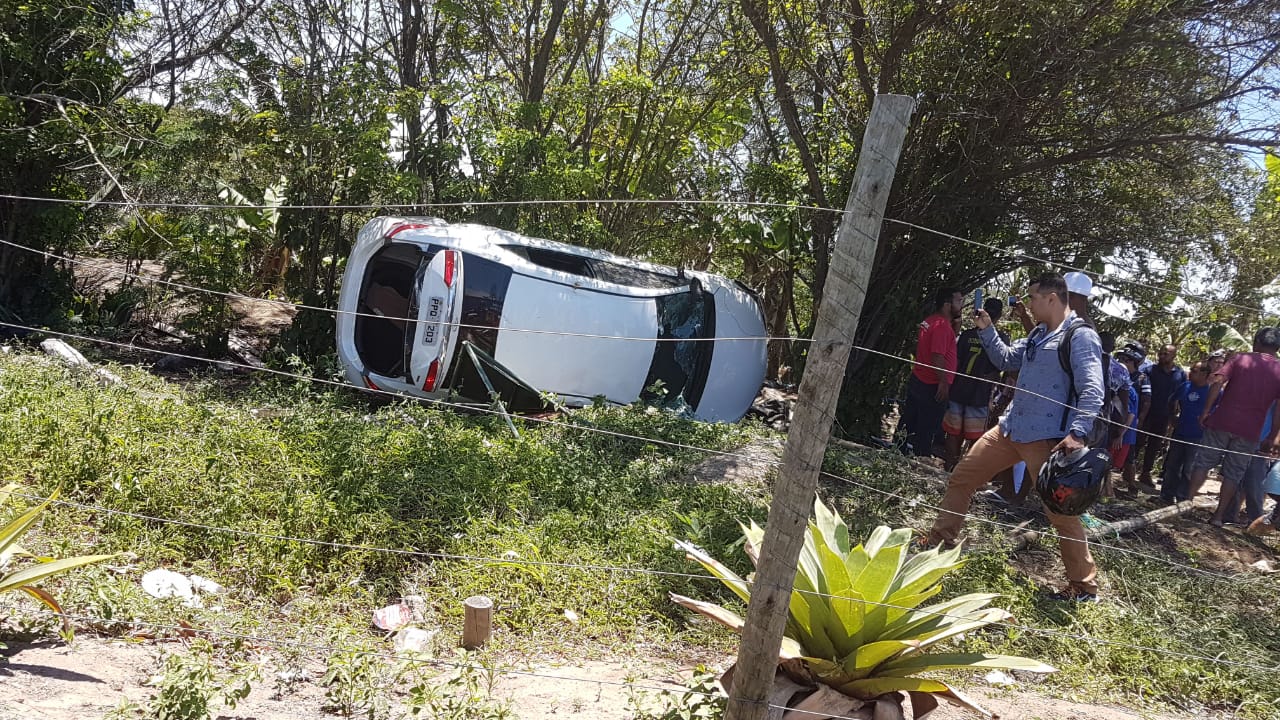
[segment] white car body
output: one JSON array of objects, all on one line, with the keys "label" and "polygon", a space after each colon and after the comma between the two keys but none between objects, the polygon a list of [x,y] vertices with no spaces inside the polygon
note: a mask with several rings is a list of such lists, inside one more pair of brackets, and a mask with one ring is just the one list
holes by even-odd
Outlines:
[{"label": "white car body", "polygon": [[[557,395],[567,405],[585,405],[600,397],[618,405],[639,400],[657,379],[666,390],[669,404],[686,406],[697,420],[731,422],[742,418],[761,387],[766,369],[766,333],[759,302],[742,285],[713,274],[671,268],[473,224],[450,224],[435,218],[379,217],[363,226],[348,260],[341,288],[336,330],[338,354],[349,383],[434,399],[462,396],[462,401],[488,403],[494,391],[511,407],[529,403],[521,384]],[[514,376],[518,383],[492,382]],[[477,374],[472,366],[490,368]]]}]

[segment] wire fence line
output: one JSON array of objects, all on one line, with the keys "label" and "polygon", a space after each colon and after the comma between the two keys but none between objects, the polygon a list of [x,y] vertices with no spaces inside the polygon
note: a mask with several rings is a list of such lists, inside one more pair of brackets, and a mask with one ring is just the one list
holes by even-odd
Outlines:
[{"label": "wire fence line", "polygon": [[[236,205],[206,203],[139,202],[129,200],[105,201],[0,194],[0,200],[8,200],[59,204],[233,211],[250,209],[337,210],[389,210],[402,209],[495,207],[529,205],[537,206],[591,204],[616,205],[673,205],[714,206],[800,210],[844,215],[848,209],[791,203],[741,200],[713,200],[696,198],[636,199],[540,199],[463,202],[337,205]],[[1179,289],[1175,290],[1129,278],[1098,272],[968,238],[907,221],[885,216],[883,222],[896,224],[990,250],[1021,260],[1045,264],[1065,270],[1080,272],[1119,283],[1161,292],[1171,292],[1183,297],[1226,306],[1265,316],[1266,310]]]},{"label": "wire fence line", "polygon": [[[68,262],[81,264],[121,275],[172,286],[191,291],[237,299],[275,304],[281,306],[340,315],[380,318],[385,317],[374,313],[364,313],[323,306],[315,306],[268,298],[264,298],[220,291],[169,281],[147,274],[133,273],[116,268],[104,268],[94,263],[35,249],[0,238],[0,244],[9,246]],[[681,339],[609,335],[510,327],[502,327],[502,331],[511,332],[628,341],[655,342],[782,341],[791,342],[813,342],[812,338],[780,336],[754,336]],[[854,350],[884,357],[922,367],[983,381],[995,386],[1013,390],[1040,398],[1070,410],[1081,412],[1079,408],[1057,399],[1023,388],[959,371],[953,371],[918,360],[854,344]],[[1173,438],[1141,428],[1129,428],[1138,434],[1177,444],[1203,449],[1207,446],[1180,439]],[[489,326],[442,321],[438,322],[406,318],[407,323],[430,323],[459,328],[489,330],[494,329]],[[1274,460],[1272,456],[1233,450],[1221,450],[1229,454],[1246,456],[1257,459]],[[1115,424],[1111,419],[1095,413],[1093,419]],[[12,325],[29,330],[34,328]]]},{"label": "wire fence line", "polygon": [[[545,418],[521,417],[524,421],[542,425],[565,428],[623,439],[734,459],[758,466],[778,467],[782,461],[765,459],[731,451],[724,451],[614,431],[596,427],[562,422]],[[501,410],[406,395],[399,392],[380,389],[361,388],[337,381],[312,377],[286,371],[264,368],[238,363],[223,362],[224,365],[300,380],[402,399],[416,400],[441,407],[464,410],[497,416],[508,416]],[[1060,538],[1065,541],[1084,543],[1092,548],[1134,556],[1219,580],[1240,582],[1240,577],[1215,572],[1180,563],[1160,556],[1088,539]],[[1022,529],[1018,526],[971,513],[957,513],[916,498],[912,498],[824,471],[821,475],[828,479],[845,483],[937,511],[957,515],[993,526],[1011,529]],[[175,357],[205,361],[195,356],[58,332],[44,331],[53,335]],[[19,327],[11,323],[0,321],[0,326]],[[372,550],[377,548],[357,546],[350,549]],[[275,538],[304,542],[310,541],[298,538]],[[103,511],[116,512],[109,508],[93,506]],[[202,526],[206,529],[217,530],[216,526]],[[164,518],[149,518],[163,522]],[[235,530],[242,534],[250,532]]]},{"label": "wire fence line", "polygon": [[[1280,665],[1267,665],[1181,651],[1095,637],[1084,633],[1076,633],[1050,628],[1042,628],[1009,621],[991,621],[987,625],[1063,639],[1075,640],[1095,645],[1113,647],[1202,662],[1225,667],[1259,671],[1269,673],[1280,672]],[[959,614],[869,600],[799,589],[794,591],[806,596],[840,600],[846,602],[855,602],[868,606],[899,610],[907,612],[962,621],[972,621],[971,617]],[[133,622],[110,619],[90,618],[90,620],[106,623],[113,622],[127,624]],[[176,626],[169,628],[186,632],[203,632],[193,628]],[[719,581],[715,577],[708,575],[689,575],[688,577]],[[754,581],[743,578],[742,583],[748,586],[757,585]],[[294,641],[277,641],[276,644],[286,644]],[[64,617],[72,616],[48,612],[53,615]],[[245,639],[263,639],[250,637]]]},{"label": "wire fence line", "polygon": [[[376,313],[344,310],[337,308],[312,305],[273,298],[269,298],[211,289],[169,280],[146,273],[128,271],[124,269],[104,266],[96,262],[43,251],[0,238],[0,244],[27,251],[64,262],[83,266],[121,277],[126,277],[182,290],[231,299],[274,305],[295,310],[308,310],[346,316],[387,319],[386,315]],[[764,341],[813,342],[810,338],[797,337],[751,336],[737,337],[693,338],[666,338],[611,335],[512,327],[502,327],[503,332],[524,333],[625,341],[656,342],[679,342]],[[395,318],[411,325],[429,324],[462,329],[493,330],[492,326],[413,318]]]},{"label": "wire fence line", "polygon": [[562,675],[460,662],[439,658],[429,658],[417,653],[398,653],[374,650],[356,650],[335,645],[206,627],[199,627],[133,619],[106,618],[90,615],[54,612],[46,608],[42,612],[47,616],[101,626],[124,626],[173,632],[182,637],[212,637],[248,642],[271,648],[291,648],[328,653],[346,652],[356,655],[411,664],[436,666],[479,673],[490,673],[558,681],[594,684],[657,692],[667,692],[712,697],[718,695],[676,685],[665,686]]},{"label": "wire fence line", "polygon": [[[364,313],[328,307],[307,305],[281,300],[225,292],[169,281],[145,274],[134,273],[114,268],[102,268],[94,263],[34,249],[0,238],[0,244],[10,246],[73,263],[78,263],[115,273],[193,291],[236,299],[275,304],[288,307],[340,315],[380,318],[385,317],[374,313]],[[525,333],[626,341],[657,342],[783,341],[790,342],[814,342],[811,338],[779,336],[763,336],[696,338],[684,339],[609,335],[510,327],[501,327],[502,332]],[[954,371],[922,361],[854,344],[854,350],[884,357],[922,367],[983,381],[995,386],[1013,390],[1040,398],[1070,410],[1081,412],[1079,408],[1057,399],[1023,388],[959,371]],[[1207,449],[1207,446],[1181,439],[1173,438],[1142,428],[1129,428],[1138,434],[1186,446]],[[489,330],[495,329],[489,326],[441,321],[418,320],[406,319],[409,323],[430,323],[459,328]],[[1273,461],[1273,456],[1235,450],[1220,450],[1226,453]],[[1093,414],[1095,421],[1117,424],[1100,414]],[[32,331],[49,332],[15,324],[7,324],[11,327]],[[191,358],[207,362],[206,358]]]},{"label": "wire fence line", "polygon": [[[712,698],[727,698],[723,694],[698,690],[673,683],[665,686],[633,681],[622,681],[554,674],[496,666],[465,663],[438,658],[429,658],[411,653],[392,653],[374,650],[353,650],[332,645],[201,627],[201,628],[148,621],[101,618],[95,616],[58,613],[46,610],[45,614],[53,617],[92,623],[124,625],[176,632],[180,637],[205,636],[244,641],[274,648],[288,647],[326,653],[346,652],[350,654],[415,665],[428,665],[468,672],[533,678],[543,680],[597,685],[624,688],[630,690]],[[747,703],[804,715],[810,715],[837,720],[861,720],[854,717],[793,708],[768,702],[742,701]],[[1136,713],[1124,710],[1126,714],[1138,717]]]}]

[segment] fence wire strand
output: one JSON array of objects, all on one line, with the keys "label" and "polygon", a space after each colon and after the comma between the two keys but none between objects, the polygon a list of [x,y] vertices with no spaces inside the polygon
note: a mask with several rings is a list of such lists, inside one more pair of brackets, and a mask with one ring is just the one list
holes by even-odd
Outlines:
[{"label": "fence wire strand", "polygon": [[[781,466],[781,460],[766,460],[730,451],[715,450],[711,448],[688,445],[657,438],[651,438],[600,428],[529,416],[522,416],[522,420],[548,427],[568,428],[615,438],[650,443],[654,445],[698,452],[744,461],[754,465]],[[311,383],[325,384],[329,386],[351,389],[362,392],[420,402],[450,409],[471,411],[475,413],[498,416],[508,416],[504,411],[480,406],[459,404],[442,400],[404,395],[404,393],[371,388],[360,387],[330,379],[308,377],[304,375],[239,363],[220,360],[220,364],[231,366],[252,372],[267,373]],[[1088,546],[1102,550],[1140,557],[1189,572],[1223,580],[1239,580],[1237,578],[1173,561],[1162,557],[1090,539],[1060,538],[1065,542],[1082,542]],[[67,333],[44,331],[12,323],[0,322],[0,327],[12,327],[50,334],[53,336],[117,347],[192,360],[208,361],[201,357],[134,345]],[[823,477],[851,484],[855,486],[922,506],[935,511],[956,514],[956,512],[922,501],[917,498],[910,498],[863,483],[823,471]],[[980,515],[960,514],[970,519],[998,527],[1019,529],[1017,525],[1006,523]],[[287,538],[295,539],[299,542],[307,542],[297,538]]]}]

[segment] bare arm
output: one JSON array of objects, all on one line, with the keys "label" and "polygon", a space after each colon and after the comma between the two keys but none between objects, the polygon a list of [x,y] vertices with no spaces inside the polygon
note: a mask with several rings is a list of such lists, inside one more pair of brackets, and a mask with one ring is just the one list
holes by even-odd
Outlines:
[{"label": "bare arm", "polygon": [[1213,408],[1223,389],[1227,383],[1225,382],[1211,384],[1206,398],[1205,407],[1199,418],[1200,426],[1204,427],[1207,420],[1211,413]]}]

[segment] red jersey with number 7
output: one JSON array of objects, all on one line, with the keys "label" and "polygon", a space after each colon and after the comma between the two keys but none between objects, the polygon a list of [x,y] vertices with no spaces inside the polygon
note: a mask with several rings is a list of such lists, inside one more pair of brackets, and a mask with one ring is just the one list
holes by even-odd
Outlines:
[{"label": "red jersey with number 7", "polygon": [[939,374],[931,366],[936,364],[933,354],[942,354],[945,360],[947,384],[953,383],[957,365],[956,346],[956,337],[952,328],[951,320],[936,312],[921,322],[915,356],[917,363],[925,363],[914,365],[913,375],[923,383],[934,385],[939,384]]}]

